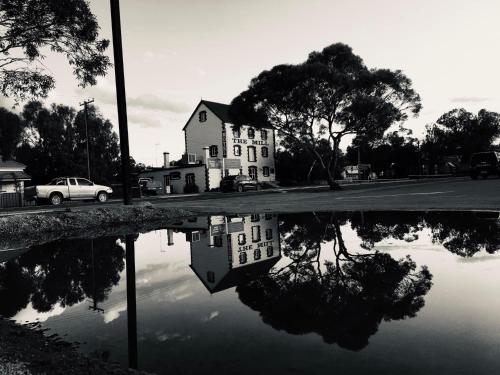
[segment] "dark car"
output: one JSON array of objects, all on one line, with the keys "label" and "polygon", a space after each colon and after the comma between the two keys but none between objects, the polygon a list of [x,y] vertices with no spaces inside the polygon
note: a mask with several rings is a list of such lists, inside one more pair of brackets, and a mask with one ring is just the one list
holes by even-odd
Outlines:
[{"label": "dark car", "polygon": [[260,184],[255,180],[248,176],[244,175],[233,175],[231,176],[226,176],[221,180],[220,187],[221,192],[234,191],[242,192],[248,190],[260,190]]},{"label": "dark car", "polygon": [[472,179],[476,179],[480,176],[486,178],[490,175],[500,176],[500,153],[491,151],[492,152],[481,152],[472,154],[471,159],[471,167],[470,174]]}]

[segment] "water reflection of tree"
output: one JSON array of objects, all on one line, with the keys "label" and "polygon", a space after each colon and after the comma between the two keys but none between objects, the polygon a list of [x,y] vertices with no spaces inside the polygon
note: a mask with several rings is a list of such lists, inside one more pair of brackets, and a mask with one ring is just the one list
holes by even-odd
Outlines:
[{"label": "water reflection of tree", "polygon": [[0,315],[7,317],[12,317],[31,302],[34,308],[39,312],[48,312],[57,304],[63,306],[69,306],[82,301],[86,298],[91,298],[99,302],[103,302],[113,286],[118,283],[120,273],[124,268],[124,250],[117,242],[117,237],[107,237],[93,240],[93,259],[92,256],[90,240],[63,240],[48,244],[32,247],[29,252],[0,265]]},{"label": "water reflection of tree", "polygon": [[[283,240],[282,246],[284,254],[290,258],[290,263],[260,278],[236,287],[241,301],[262,314],[262,319],[276,329],[281,329],[293,334],[318,333],[328,343],[336,343],[342,347],[353,350],[360,350],[368,344],[368,338],[376,332],[381,321],[413,317],[424,305],[424,296],[430,288],[432,276],[425,266],[417,270],[416,265],[409,257],[398,260],[393,259],[390,255],[377,252],[367,252],[357,253],[349,252],[342,236],[341,227],[347,218],[328,213],[328,215],[294,215],[283,217],[280,229]],[[333,249],[332,260],[321,263],[322,251],[326,242],[331,243]]]},{"label": "water reflection of tree", "polygon": [[362,248],[371,249],[377,243],[385,239],[396,239],[410,242],[418,239],[418,234],[422,229],[427,228],[431,230],[431,238],[434,243],[440,244],[452,253],[465,257],[470,257],[482,250],[493,253],[500,249],[500,228],[497,213],[457,212],[369,212],[365,213],[355,213],[350,216],[351,226],[362,240]]}]

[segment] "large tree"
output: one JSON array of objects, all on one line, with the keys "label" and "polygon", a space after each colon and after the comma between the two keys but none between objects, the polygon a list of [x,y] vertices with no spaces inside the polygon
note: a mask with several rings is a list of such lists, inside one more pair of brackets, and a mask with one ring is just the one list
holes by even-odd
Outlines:
[{"label": "large tree", "polygon": [[462,108],[452,110],[442,115],[436,122],[427,127],[427,131],[422,148],[427,158],[431,164],[439,163],[443,156],[459,155],[466,164],[474,152],[487,151],[493,147],[493,143],[500,137],[500,114],[482,109],[476,115]]},{"label": "large tree", "polygon": [[81,86],[92,85],[96,83],[96,77],[104,75],[110,65],[109,58],[104,53],[109,44],[109,40],[99,39],[99,28],[96,18],[92,13],[87,0],[0,0],[0,93],[7,97],[11,97],[18,101],[29,98],[46,97],[48,92],[55,86],[55,80],[43,63],[43,59],[48,51],[59,53],[65,56]]},{"label": "large tree", "polygon": [[[406,120],[410,114],[417,115],[421,109],[420,96],[413,90],[411,80],[398,70],[394,71],[386,69],[368,69],[360,57],[354,54],[349,46],[338,43],[327,47],[320,52],[312,52],[304,63],[293,65],[278,65],[268,71],[264,71],[251,81],[248,89],[232,100],[230,111],[231,118],[237,127],[246,124],[258,127],[267,125],[277,130],[279,135],[306,148],[325,172],[331,189],[338,188],[334,178],[338,165],[339,148],[342,139],[347,135],[362,136],[368,139],[380,138],[392,124]],[[318,150],[318,146],[322,140],[327,140],[331,151],[326,155],[322,155]]]},{"label": "large tree", "polygon": [[22,131],[23,133],[24,124],[21,117],[15,113],[3,108],[0,108],[0,157],[6,159],[10,158],[13,154],[21,139]]},{"label": "large tree", "polygon": [[[78,112],[73,108],[67,106],[54,104],[49,108],[44,107],[40,102],[34,101],[26,104],[22,113],[26,126],[21,146],[17,149],[16,154],[17,159],[27,165],[27,171],[32,177],[34,183],[44,183],[52,178],[66,175],[87,176],[87,163],[86,134],[83,111]],[[100,183],[109,183],[113,181],[119,170],[119,153],[118,138],[109,120],[104,119],[94,106],[88,106],[88,129],[91,178]]]}]

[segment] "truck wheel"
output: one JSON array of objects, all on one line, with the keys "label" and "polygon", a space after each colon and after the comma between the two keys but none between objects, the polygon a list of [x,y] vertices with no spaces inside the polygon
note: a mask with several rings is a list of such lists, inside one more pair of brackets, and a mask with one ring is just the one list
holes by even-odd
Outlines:
[{"label": "truck wheel", "polygon": [[49,199],[52,205],[60,205],[63,201],[63,196],[59,193],[52,193]]},{"label": "truck wheel", "polygon": [[108,197],[107,193],[105,192],[99,192],[97,195],[97,200],[101,203],[103,203],[107,201]]}]

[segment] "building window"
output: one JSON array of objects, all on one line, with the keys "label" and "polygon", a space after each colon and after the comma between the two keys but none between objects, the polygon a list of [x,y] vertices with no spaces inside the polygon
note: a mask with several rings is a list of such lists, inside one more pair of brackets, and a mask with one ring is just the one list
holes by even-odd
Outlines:
[{"label": "building window", "polygon": [[258,214],[252,214],[251,217],[251,222],[256,222],[260,221],[260,215]]},{"label": "building window", "polygon": [[273,234],[272,229],[266,229],[265,233],[266,239],[267,240],[272,240],[273,236]]},{"label": "building window", "polygon": [[275,169],[274,168],[270,168],[270,173],[273,174],[275,173]]},{"label": "building window", "polygon": [[254,128],[250,127],[249,127],[247,132],[249,140],[250,139],[254,139],[255,137],[255,132]]},{"label": "building window", "polygon": [[269,167],[263,167],[263,176],[268,177],[270,175],[269,171]]},{"label": "building window", "polygon": [[256,147],[252,146],[248,146],[248,161],[251,162],[256,162],[257,160],[256,151]]},{"label": "building window", "polygon": [[260,249],[256,249],[254,252],[254,260],[260,260],[261,258],[261,251]]},{"label": "building window", "polygon": [[248,173],[252,180],[257,180],[257,167],[253,166],[249,166],[251,167],[248,167]]},{"label": "building window", "polygon": [[207,120],[207,115],[206,111],[200,111],[199,114],[199,122],[206,122]]},{"label": "building window", "polygon": [[218,149],[217,145],[213,145],[209,147],[209,153],[210,157],[217,157],[218,155]]},{"label": "building window", "polygon": [[246,263],[247,261],[247,257],[246,252],[241,252],[239,255],[239,263],[242,264]]},{"label": "building window", "polygon": [[222,247],[223,243],[223,241],[222,236],[214,236],[214,246],[217,247]]},{"label": "building window", "polygon": [[233,150],[234,156],[241,156],[241,146],[237,145],[235,145],[234,147],[233,145]]},{"label": "building window", "polygon": [[238,235],[238,245],[245,245],[246,243],[246,235],[243,233]]},{"label": "building window", "polygon": [[207,274],[207,281],[211,283],[214,283],[215,281],[215,276],[214,272],[210,271],[208,271]]},{"label": "building window", "polygon": [[261,130],[261,139],[263,140],[267,140],[268,138],[268,134],[267,130]]},{"label": "building window", "polygon": [[252,242],[258,242],[261,240],[260,227],[260,226],[256,225],[258,226],[252,226],[251,230],[252,236]]},{"label": "building window", "polygon": [[241,132],[239,128],[233,128],[233,137],[236,138],[240,138],[241,136]]},{"label": "building window", "polygon": [[186,185],[195,185],[195,175],[192,173],[189,173],[188,175],[187,173],[185,177]]},{"label": "building window", "polygon": [[192,242],[196,242],[200,241],[200,232],[196,231],[197,232],[192,232],[191,236],[191,240]]},{"label": "building window", "polygon": [[181,178],[181,173],[179,172],[171,172],[169,176],[170,178],[170,180],[180,180]]},{"label": "building window", "polygon": [[196,162],[196,154],[189,153],[188,156],[188,164],[195,164]]},{"label": "building window", "polygon": [[265,219],[267,220],[271,220],[273,217],[273,215],[268,213],[265,214]]},{"label": "building window", "polygon": [[273,255],[273,248],[272,246],[268,246],[267,249],[267,256],[270,257]]},{"label": "building window", "polygon": [[267,147],[262,147],[261,149],[261,153],[262,157],[266,157],[267,158],[269,154],[268,149]]}]

